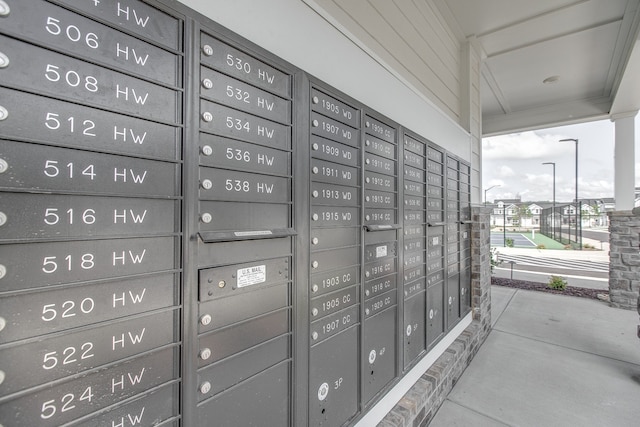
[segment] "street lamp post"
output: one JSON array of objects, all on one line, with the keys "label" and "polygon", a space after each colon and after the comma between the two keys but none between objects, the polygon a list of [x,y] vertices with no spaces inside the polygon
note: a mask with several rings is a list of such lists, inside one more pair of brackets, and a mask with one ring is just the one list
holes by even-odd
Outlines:
[{"label": "street lamp post", "polygon": [[486,207],[487,203],[487,192],[492,189],[496,187],[500,187],[500,184],[496,184],[498,185],[494,185],[484,190],[484,204]]},{"label": "street lamp post", "polygon": [[556,205],[556,163],[554,162],[544,162],[543,165],[552,165],[553,167],[553,198],[552,217],[552,221],[553,239],[556,240],[556,229],[555,225]]},{"label": "street lamp post", "polygon": [[567,138],[559,141],[560,142],[567,142],[571,141],[575,142],[575,189],[576,209],[577,207],[576,216],[576,242],[580,250],[582,249],[581,211],[578,196],[578,139],[571,138]]}]

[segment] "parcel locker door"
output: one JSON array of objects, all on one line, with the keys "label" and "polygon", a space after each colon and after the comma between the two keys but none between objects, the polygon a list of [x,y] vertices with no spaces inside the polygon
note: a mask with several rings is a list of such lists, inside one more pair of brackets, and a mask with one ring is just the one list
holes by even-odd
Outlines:
[{"label": "parcel locker door", "polygon": [[309,426],[341,426],[354,416],[358,410],[358,349],[359,327],[355,326],[312,347],[310,351],[309,381]]},{"label": "parcel locker door", "polygon": [[425,312],[426,306],[424,286],[422,291],[405,300],[404,305],[404,365],[405,369],[413,363],[416,359],[426,348]]},{"label": "parcel locker door", "polygon": [[460,274],[457,272],[448,276],[446,280],[447,282],[447,330],[451,329],[460,319],[460,303],[459,296]]},{"label": "parcel locker door", "polygon": [[397,340],[396,331],[396,321],[397,307],[394,306],[376,315],[365,320],[364,325],[364,345],[361,359],[363,374],[364,385],[363,394],[363,400],[365,404],[371,401],[396,375],[396,359],[395,344]]},{"label": "parcel locker door", "polygon": [[427,329],[427,348],[430,349],[441,339],[444,334],[445,326],[444,318],[445,314],[444,305],[444,281],[440,281],[427,288],[427,311],[426,315]]}]

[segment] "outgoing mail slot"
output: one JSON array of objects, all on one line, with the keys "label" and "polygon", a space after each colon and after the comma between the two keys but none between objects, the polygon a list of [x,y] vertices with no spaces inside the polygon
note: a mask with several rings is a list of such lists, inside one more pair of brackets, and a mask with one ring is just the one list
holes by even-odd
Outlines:
[{"label": "outgoing mail slot", "polygon": [[404,222],[407,224],[423,224],[425,221],[425,212],[422,210],[406,210],[404,214]]},{"label": "outgoing mail slot", "polygon": [[359,252],[358,248],[343,248],[341,249],[337,249],[311,253],[311,272],[314,273],[322,271],[332,270],[354,265],[359,263]]},{"label": "outgoing mail slot", "polygon": [[409,151],[405,151],[404,154],[404,160],[405,165],[413,166],[414,167],[421,170],[424,169],[425,165],[425,161],[424,157],[421,156],[413,153]]},{"label": "outgoing mail slot", "polygon": [[396,161],[386,158],[378,156],[368,152],[365,152],[365,169],[370,171],[377,172],[387,175],[394,176],[397,174],[396,165]]},{"label": "outgoing mail slot", "polygon": [[66,283],[72,283],[90,280],[122,277],[135,274],[148,273],[175,269],[176,240],[172,237],[151,237],[145,238],[36,243],[0,245],[0,258],[6,274],[0,279],[0,292],[12,291]]},{"label": "outgoing mail slot", "polygon": [[78,0],[58,0],[59,3],[65,4],[70,7],[84,12],[91,16],[106,21],[126,30],[174,50],[180,48],[180,21],[175,18],[152,7],[141,1],[135,0],[129,0],[122,2],[121,7],[117,7],[111,2],[94,2],[88,3]]},{"label": "outgoing mail slot", "polygon": [[365,262],[367,262],[378,259],[382,258],[395,257],[397,256],[397,242],[393,241],[394,242],[387,242],[369,245],[365,246],[364,255]]},{"label": "outgoing mail slot", "polygon": [[355,147],[359,147],[359,131],[349,126],[316,113],[312,111],[311,116],[311,133],[334,141]]},{"label": "outgoing mail slot", "polygon": [[356,226],[359,224],[360,218],[359,208],[349,207],[312,206],[311,221],[311,227],[318,227],[329,226],[333,227],[342,226]]},{"label": "outgoing mail slot", "polygon": [[291,237],[275,237],[268,239],[244,240],[210,244],[212,243],[204,243],[200,238],[198,241],[198,267],[203,268],[222,265],[234,264],[240,262],[259,262],[264,259],[269,259],[279,256],[286,256],[291,253]]},{"label": "outgoing mail slot", "polygon": [[365,188],[369,189],[387,191],[392,192],[396,191],[396,178],[389,176],[366,171],[365,174]]},{"label": "outgoing mail slot", "polygon": [[80,332],[74,331],[50,335],[40,340],[3,348],[0,352],[0,368],[5,374],[0,389],[0,395],[6,396],[24,389],[79,373],[172,343],[178,339],[174,326],[178,320],[178,312],[171,310],[117,322],[92,328],[83,328]]},{"label": "outgoing mail slot", "polygon": [[397,211],[394,209],[380,209],[366,208],[365,211],[365,220],[364,224],[367,225],[381,224],[386,225],[393,225],[397,223]]},{"label": "outgoing mail slot", "polygon": [[310,335],[311,337],[311,346],[315,346],[324,340],[329,338],[354,325],[359,322],[359,306],[357,304],[311,323]]},{"label": "outgoing mail slot", "polygon": [[359,149],[348,145],[341,144],[337,142],[314,135],[311,135],[311,156],[314,158],[320,159],[355,167],[359,165],[360,163]]},{"label": "outgoing mail slot", "polygon": [[199,304],[199,313],[198,332],[202,333],[249,319],[256,316],[265,314],[271,311],[287,307],[290,301],[289,294],[289,283],[283,283],[272,286],[262,286],[248,291],[235,294],[231,297],[211,300]]},{"label": "outgoing mail slot", "polygon": [[396,333],[397,329],[396,308],[394,308],[380,312],[378,315],[365,320],[363,328],[364,342],[361,356],[362,360],[362,374],[364,378],[363,400],[368,402],[392,380],[396,375],[396,346],[397,338]]},{"label": "outgoing mail slot", "polygon": [[[240,323],[228,327],[204,334],[199,336],[199,345],[200,349],[198,361],[198,367],[205,366],[232,355],[239,352],[249,349],[259,344],[289,332],[290,309],[284,309]],[[204,352],[203,349],[209,349],[209,352]]]},{"label": "outgoing mail slot", "polygon": [[412,268],[423,263],[424,261],[424,252],[420,251],[419,252],[407,253],[405,253],[404,260],[404,267],[405,269],[410,268]]},{"label": "outgoing mail slot", "polygon": [[264,288],[274,284],[286,282],[290,280],[289,257],[269,259],[250,263],[237,264],[221,267],[199,270],[199,300],[204,301],[243,294],[249,292],[257,287]]},{"label": "outgoing mail slot", "polygon": [[423,276],[417,280],[413,281],[409,283],[405,283],[404,288],[404,296],[405,300],[414,297],[417,293],[422,292],[426,289],[426,280]]},{"label": "outgoing mail slot", "polygon": [[393,208],[397,206],[396,195],[395,193],[386,192],[370,190],[366,192],[365,199],[365,207],[382,208]]},{"label": "outgoing mail slot", "polygon": [[419,169],[417,169],[407,165],[405,165],[404,170],[404,178],[411,181],[422,183],[424,182],[424,171]]},{"label": "outgoing mail slot", "polygon": [[368,134],[373,135],[384,140],[388,142],[395,143],[396,129],[381,122],[367,115],[365,118],[365,130]]},{"label": "outgoing mail slot", "polygon": [[360,117],[359,110],[348,105],[326,94],[315,88],[311,88],[311,109],[316,112],[318,112],[355,128],[359,127]]},{"label": "outgoing mail slot", "polygon": [[78,193],[175,197],[180,193],[176,181],[180,167],[176,164],[103,154],[11,141],[0,141],[0,158],[6,162],[6,171],[0,174],[0,187],[8,189],[73,192]]},{"label": "outgoing mail slot", "polygon": [[205,33],[201,33],[201,63],[209,67],[221,71],[243,81],[286,98],[289,98],[291,94],[291,77],[283,72],[257,59],[214,38]]},{"label": "outgoing mail slot", "polygon": [[422,264],[411,268],[405,269],[403,274],[404,282],[404,283],[408,283],[418,279],[425,276],[425,268],[424,264]]},{"label": "outgoing mail slot", "polygon": [[426,328],[427,336],[427,347],[430,349],[437,343],[444,334],[445,327],[444,318],[445,314],[444,307],[444,286],[443,282],[439,282],[433,286],[428,287],[427,292],[427,305],[426,320],[427,324]]},{"label": "outgoing mail slot", "polygon": [[405,209],[414,210],[421,210],[425,208],[425,198],[421,196],[415,196],[405,195],[404,198],[404,203]]},{"label": "outgoing mail slot", "polygon": [[4,343],[92,324],[142,313],[179,304],[178,292],[179,280],[174,274],[166,273],[161,275],[147,276],[140,278],[124,279],[117,281],[57,289],[35,293],[21,293],[0,298],[0,312],[6,323],[0,334],[0,343]]},{"label": "outgoing mail slot", "polygon": [[[3,20],[3,32],[28,39],[68,53],[102,63],[107,66],[114,66],[172,86],[177,84],[177,70],[179,66],[178,56],[103,25],[53,5],[34,0],[21,0],[12,4],[10,18]],[[51,37],[52,32],[58,34],[61,28],[52,28],[53,25],[60,26],[66,24],[73,24],[67,26],[68,37]],[[25,22],[42,22],[48,25],[24,25]],[[77,38],[84,34],[85,43],[78,43]],[[141,60],[134,60],[134,55]]]},{"label": "outgoing mail slot", "polygon": [[3,106],[8,113],[0,128],[0,134],[6,139],[11,139],[41,142],[48,144],[74,148],[83,148],[98,151],[175,161],[179,155],[181,144],[178,128],[162,124],[52,99],[0,87],[0,97]]},{"label": "outgoing mail slot", "polygon": [[426,152],[426,148],[425,144],[405,134],[404,139],[404,149],[417,154],[421,156],[425,156]]},{"label": "outgoing mail slot", "polygon": [[286,124],[290,123],[291,119],[291,101],[279,97],[248,84],[217,72],[201,66],[200,71],[201,84],[200,95],[204,98],[216,102],[272,120]]},{"label": "outgoing mail slot", "polygon": [[405,239],[404,244],[404,248],[405,252],[408,252],[423,251],[425,247],[425,244],[423,238],[420,238],[416,239]]},{"label": "outgoing mail slot", "polygon": [[391,274],[374,280],[368,281],[363,285],[364,289],[365,301],[378,296],[381,294],[396,288],[397,284],[395,274]]},{"label": "outgoing mail slot", "polygon": [[396,147],[395,145],[377,138],[370,135],[365,135],[365,152],[372,153],[381,156],[388,159],[395,160],[396,158]]},{"label": "outgoing mail slot", "polygon": [[[12,417],[11,426],[21,427],[46,426],[60,426],[70,421],[97,411],[173,380],[178,376],[178,347],[167,347],[152,353],[132,359],[125,362],[53,385],[49,385],[34,393],[26,394],[0,404],[0,414],[20,414],[20,417]],[[72,396],[74,401],[67,397],[66,401],[74,403],[72,410],[52,412],[43,408],[43,402],[61,402],[62,396]],[[50,415],[43,424],[43,415]],[[123,382],[129,378],[133,379],[127,383]],[[86,396],[94,396],[91,400]],[[175,401],[170,407],[175,407]]]},{"label": "outgoing mail slot", "polygon": [[332,229],[312,229],[310,234],[311,240],[311,251],[314,252],[328,249],[332,249],[344,247],[352,247],[360,244],[360,233],[358,228],[334,228]]},{"label": "outgoing mail slot", "polygon": [[360,271],[359,264],[342,269],[329,271],[311,275],[310,286],[310,294],[314,297],[320,295],[359,283],[360,275]]},{"label": "outgoing mail slot", "polygon": [[135,236],[170,234],[176,231],[176,216],[179,215],[176,202],[172,200],[58,195],[38,195],[22,193],[0,193],[0,213],[4,218],[4,222],[0,227],[0,240],[61,238],[76,237]]},{"label": "outgoing mail slot", "polygon": [[287,126],[241,111],[204,100],[200,100],[200,127],[202,131],[225,137],[228,137],[284,150],[291,150],[291,128]]},{"label": "outgoing mail slot", "polygon": [[203,200],[221,200],[232,201],[269,202],[276,203],[289,201],[291,197],[290,190],[290,178],[276,177],[268,175],[264,175],[201,167],[200,170],[200,198]]},{"label": "outgoing mail slot", "polygon": [[404,368],[408,367],[426,348],[426,341],[425,318],[426,308],[425,293],[424,290],[419,293],[406,300],[403,311],[404,315],[404,326],[403,330],[404,334],[403,346],[404,352]]},{"label": "outgoing mail slot", "polygon": [[360,203],[359,196],[359,189],[356,187],[349,187],[324,183],[312,182],[311,185],[311,200],[314,205],[352,206],[356,206]]},{"label": "outgoing mail slot", "polygon": [[311,179],[315,181],[352,186],[357,186],[359,182],[358,175],[358,169],[351,167],[315,159],[311,159]]},{"label": "outgoing mail slot", "polygon": [[351,286],[351,287],[318,297],[312,299],[310,305],[310,319],[314,321],[323,317],[329,315],[358,303],[358,298],[359,286]]},{"label": "outgoing mail slot", "polygon": [[177,122],[179,115],[179,102],[176,91],[138,79],[85,62],[6,37],[0,36],[2,51],[10,60],[12,66],[0,72],[4,85],[37,93],[83,103],[89,102],[95,106],[165,122]]},{"label": "outgoing mail slot", "polygon": [[311,349],[309,357],[309,427],[342,426],[358,412],[358,401],[359,379],[358,370],[359,328],[357,326],[348,329],[324,341]]},{"label": "outgoing mail slot", "polygon": [[203,426],[211,425],[213,419],[217,425],[224,426],[255,426],[259,425],[272,426],[290,426],[290,382],[291,362],[287,361],[274,366],[215,396],[198,404],[194,425]]},{"label": "outgoing mail slot", "polygon": [[210,390],[206,392],[201,388],[199,388],[198,401],[202,401],[223,391],[289,358],[290,350],[290,336],[284,335],[261,344],[248,351],[243,352],[221,361],[198,370],[198,383],[201,384],[208,382],[211,386]]},{"label": "outgoing mail slot", "polygon": [[291,156],[289,152],[282,151],[267,147],[212,135],[204,133],[200,133],[200,164],[204,166],[238,170],[245,172],[254,172],[285,176],[290,175],[291,167]]},{"label": "outgoing mail slot", "polygon": [[243,231],[257,231],[286,229],[290,227],[290,205],[285,203],[279,204],[266,203],[232,202],[200,201],[199,226],[199,231],[215,231],[226,230],[242,232]]}]

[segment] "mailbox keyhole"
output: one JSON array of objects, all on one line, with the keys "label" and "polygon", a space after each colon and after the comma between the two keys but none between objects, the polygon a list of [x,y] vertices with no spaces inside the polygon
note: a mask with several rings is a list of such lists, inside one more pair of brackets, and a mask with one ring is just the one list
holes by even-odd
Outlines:
[{"label": "mailbox keyhole", "polygon": [[321,412],[323,415],[326,411],[326,408],[323,408]]}]

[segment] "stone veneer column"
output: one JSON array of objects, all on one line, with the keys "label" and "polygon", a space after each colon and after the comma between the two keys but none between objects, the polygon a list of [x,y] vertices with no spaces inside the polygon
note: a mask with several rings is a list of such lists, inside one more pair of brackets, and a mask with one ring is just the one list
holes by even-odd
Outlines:
[{"label": "stone veneer column", "polygon": [[483,206],[474,206],[472,209],[471,252],[472,250],[471,272],[472,284],[472,299],[473,319],[481,323],[483,332],[488,335],[491,323],[491,274],[490,251],[490,217],[491,209]]},{"label": "stone veneer column", "polygon": [[631,211],[615,211],[609,213],[610,249],[609,288],[611,306],[629,309],[635,309],[640,302],[640,208],[636,208]]}]

